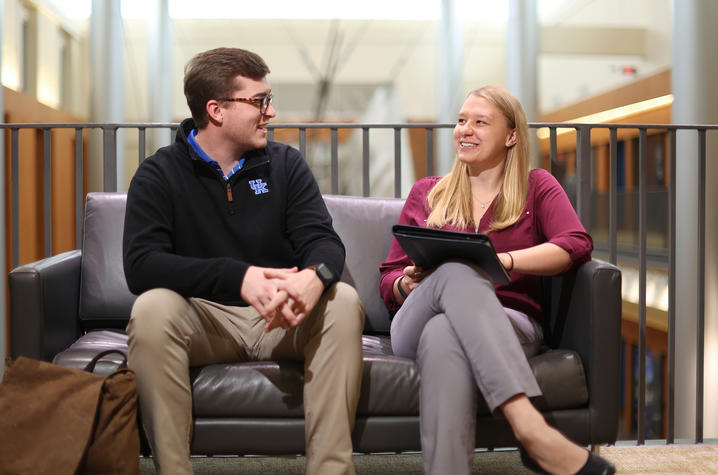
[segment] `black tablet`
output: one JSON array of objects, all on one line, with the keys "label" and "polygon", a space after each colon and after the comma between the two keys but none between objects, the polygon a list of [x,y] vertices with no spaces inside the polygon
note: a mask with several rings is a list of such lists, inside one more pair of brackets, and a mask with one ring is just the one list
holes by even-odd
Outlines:
[{"label": "black tablet", "polygon": [[392,231],[397,240],[411,260],[418,266],[428,269],[433,268],[446,261],[454,259],[462,259],[470,261],[481,267],[491,278],[495,284],[503,285],[510,282],[510,278],[499,259],[488,236],[483,234],[459,232],[405,225],[393,225]]}]

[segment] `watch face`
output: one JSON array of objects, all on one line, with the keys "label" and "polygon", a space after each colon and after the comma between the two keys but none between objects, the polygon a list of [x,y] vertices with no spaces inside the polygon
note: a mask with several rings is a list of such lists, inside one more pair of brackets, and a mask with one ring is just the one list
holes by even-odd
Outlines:
[{"label": "watch face", "polygon": [[334,276],[332,272],[325,264],[321,263],[316,266],[316,272],[319,277],[326,286],[332,281]]}]

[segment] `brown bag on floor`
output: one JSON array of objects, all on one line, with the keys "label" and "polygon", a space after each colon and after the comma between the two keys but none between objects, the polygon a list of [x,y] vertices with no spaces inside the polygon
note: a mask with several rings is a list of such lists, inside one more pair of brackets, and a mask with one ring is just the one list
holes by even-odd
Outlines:
[{"label": "brown bag on floor", "polygon": [[[83,371],[23,357],[6,366],[5,373],[0,389],[0,474],[48,473],[59,474],[92,473],[139,474],[139,437],[137,421],[137,392],[135,374],[126,367],[126,355],[116,350],[108,350],[96,356]],[[121,353],[125,360],[117,371],[105,377],[91,373],[100,357],[113,352]]]}]

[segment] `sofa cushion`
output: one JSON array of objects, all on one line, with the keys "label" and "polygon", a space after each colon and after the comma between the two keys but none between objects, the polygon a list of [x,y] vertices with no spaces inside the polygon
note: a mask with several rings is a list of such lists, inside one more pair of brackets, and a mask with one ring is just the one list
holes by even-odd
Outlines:
[{"label": "sofa cushion", "polygon": [[126,199],[126,193],[89,193],[86,198],[81,269],[81,284],[79,308],[79,317],[86,328],[105,327],[125,328],[136,296],[129,291],[123,269],[122,247]]},{"label": "sofa cushion", "polygon": [[578,354],[570,350],[559,349],[546,351],[529,359],[530,366],[543,393],[541,397],[535,398],[534,403],[538,409],[543,410],[560,408],[564,409],[580,407],[587,403],[589,398],[586,378],[582,362]]},{"label": "sofa cushion", "polygon": [[[67,349],[57,354],[53,359],[53,363],[77,369],[84,369],[93,357],[104,350],[115,349],[128,353],[128,336],[123,332],[116,330],[96,330],[84,334]],[[96,364],[94,372],[99,374],[106,375],[111,373],[116,370],[122,359],[121,355],[111,354],[104,357]]]},{"label": "sofa cushion", "polygon": [[389,332],[389,313],[378,291],[380,278],[379,267],[387,256],[391,242],[391,229],[398,221],[404,201],[400,199],[382,198],[365,198],[346,196],[324,195],[324,200],[333,219],[333,226],[346,247],[345,267],[341,280],[355,287],[366,310],[365,328],[367,332]]},{"label": "sofa cushion", "polygon": [[[301,361],[271,362],[256,362],[217,364],[191,369],[194,414],[195,418],[272,418],[303,417],[303,367]],[[364,367],[360,400],[356,417],[379,416],[410,416],[419,414],[419,372],[414,360],[393,356],[388,336],[363,335]],[[583,367],[577,354],[568,350],[551,350],[531,358],[529,362],[544,394],[533,402],[542,410],[569,409],[583,406],[589,401]],[[86,333],[70,347],[55,358],[54,363],[79,368],[84,367],[94,355],[103,350],[113,348],[127,351],[127,335],[106,329]],[[106,374],[114,369],[119,361],[111,355],[98,364],[97,371]],[[478,415],[487,415],[489,411],[483,399],[479,398]]]}]

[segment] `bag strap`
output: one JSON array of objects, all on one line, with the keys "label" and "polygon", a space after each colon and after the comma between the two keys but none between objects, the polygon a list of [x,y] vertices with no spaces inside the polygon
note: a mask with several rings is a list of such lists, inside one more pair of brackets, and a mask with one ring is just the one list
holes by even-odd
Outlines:
[{"label": "bag strap", "polygon": [[115,353],[121,355],[123,358],[123,360],[117,368],[127,368],[127,357],[126,353],[120,350],[116,349],[110,349],[101,352],[92,358],[92,360],[85,366],[84,370],[90,372],[94,372],[95,366],[99,360],[107,355]]}]

